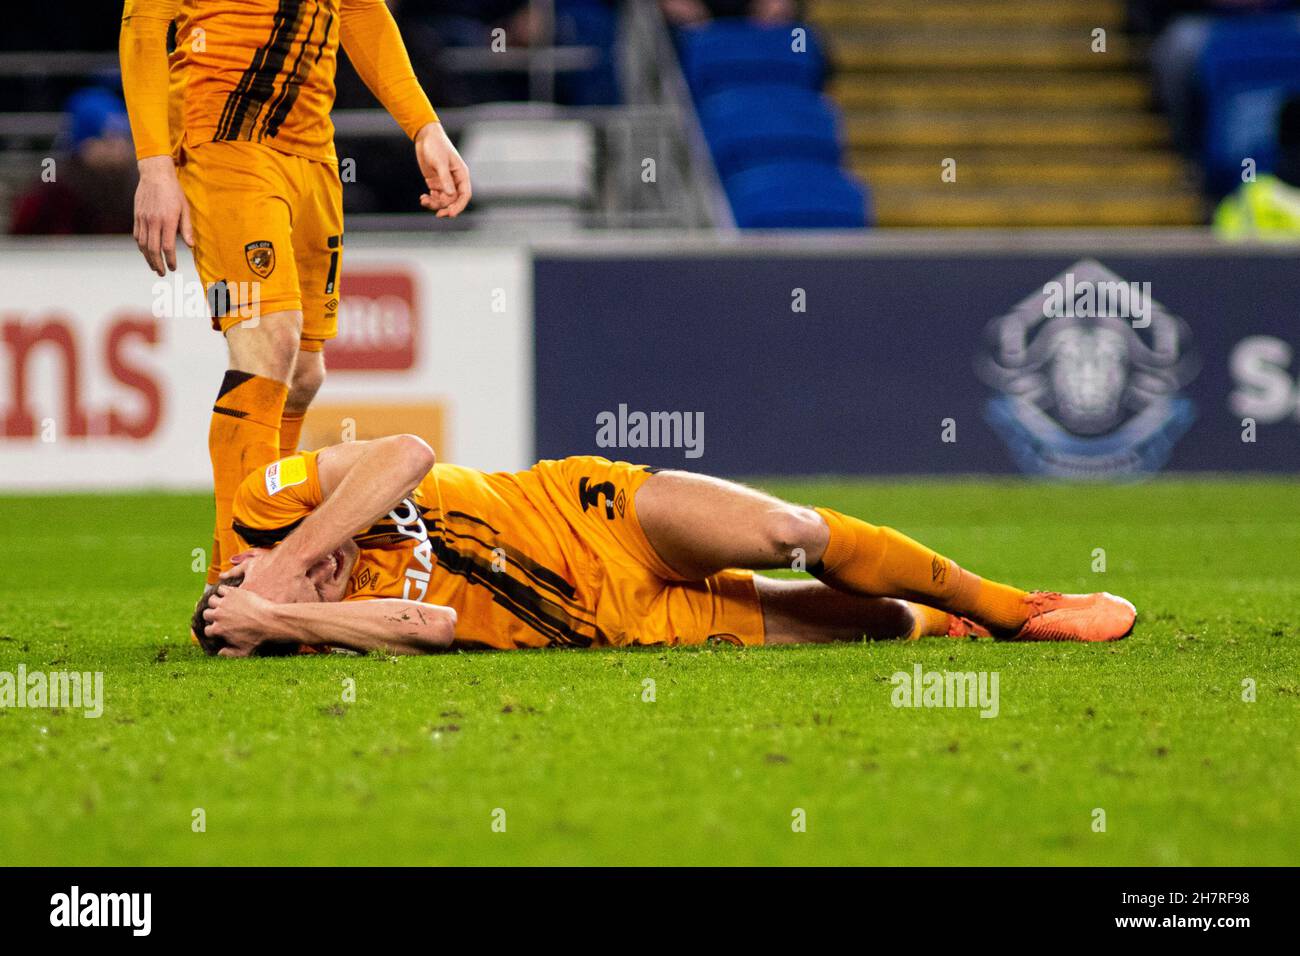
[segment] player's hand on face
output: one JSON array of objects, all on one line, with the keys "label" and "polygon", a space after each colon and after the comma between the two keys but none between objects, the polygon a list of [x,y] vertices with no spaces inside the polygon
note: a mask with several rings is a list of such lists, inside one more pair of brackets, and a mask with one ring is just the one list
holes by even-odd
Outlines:
[{"label": "player's hand on face", "polygon": [[264,642],[272,612],[271,602],[243,588],[238,588],[222,585],[212,596],[204,613],[208,635],[222,639],[226,644],[218,652],[219,656],[236,657],[250,656]]},{"label": "player's hand on face", "polygon": [[250,591],[273,603],[314,603],[320,600],[319,594],[307,575],[307,570],[284,549],[276,548],[243,558],[232,570],[242,573],[243,581],[240,590]]},{"label": "player's hand on face", "polygon": [[179,183],[171,156],[154,156],[139,161],[140,178],[135,197],[133,237],[151,269],[160,276],[176,269],[176,238],[178,230],[187,246],[193,247],[194,242],[189,206]]},{"label": "player's hand on face", "polygon": [[429,191],[420,197],[421,206],[432,211],[440,218],[454,218],[464,210],[471,199],[472,191],[468,168],[446,133],[441,123],[435,122],[422,127],[414,139],[417,161]]}]

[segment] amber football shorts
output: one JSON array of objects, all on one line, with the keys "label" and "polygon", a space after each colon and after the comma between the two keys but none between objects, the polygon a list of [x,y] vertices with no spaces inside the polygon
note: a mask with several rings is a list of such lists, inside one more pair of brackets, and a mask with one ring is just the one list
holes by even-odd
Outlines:
[{"label": "amber football shorts", "polygon": [[701,581],[686,581],[664,563],[646,537],[635,508],[636,492],[655,469],[593,456],[578,456],[559,460],[541,461],[531,471],[590,557],[598,593],[595,610],[599,629],[615,644],[699,644],[714,640],[748,646],[764,642],[763,616],[752,572],[745,570],[727,570]]},{"label": "amber football shorts", "polygon": [[182,146],[178,162],[179,179],[190,206],[195,242],[193,254],[207,297],[213,328],[225,332],[240,324],[279,311],[303,312],[302,348],[317,351],[337,333],[343,235],[342,190],[336,165],[287,154],[258,143],[242,141],[215,141]]}]

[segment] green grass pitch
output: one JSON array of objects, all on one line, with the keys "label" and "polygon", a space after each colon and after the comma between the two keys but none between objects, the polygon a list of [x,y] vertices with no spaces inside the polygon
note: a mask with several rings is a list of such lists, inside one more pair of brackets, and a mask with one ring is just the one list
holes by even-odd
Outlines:
[{"label": "green grass pitch", "polygon": [[[209,508],[203,496],[57,496],[0,498],[0,668],[103,670],[106,710],[98,720],[69,711],[0,709],[0,860],[7,864],[871,864],[1012,864],[1300,864],[1300,482],[1161,479],[1144,485],[1090,486],[975,481],[762,483],[777,493],[842,509],[906,531],[979,572],[1031,587],[1113,591],[1133,599],[1140,613],[1136,634],[1115,646],[1039,645],[948,641],[740,650],[732,648],[464,653],[424,658],[207,659],[187,641],[186,619],[200,586],[190,552],[208,544]],[[998,671],[1001,713],[989,720],[968,709],[894,709],[889,675],[919,663],[927,670]],[[1106,571],[1093,572],[1096,548],[1105,549]],[[655,701],[642,701],[646,678],[655,680]],[[1095,809],[1105,811],[1105,832],[1094,831]],[[1242,700],[1245,680],[1254,681],[1256,700]],[[205,830],[194,832],[194,810],[203,809]],[[355,681],[355,702],[342,699],[347,680]]]}]

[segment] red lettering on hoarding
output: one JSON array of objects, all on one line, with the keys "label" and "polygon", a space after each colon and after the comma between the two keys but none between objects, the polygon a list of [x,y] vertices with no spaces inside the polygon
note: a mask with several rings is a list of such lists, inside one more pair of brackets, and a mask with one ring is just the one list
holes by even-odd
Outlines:
[{"label": "red lettering on hoarding", "polygon": [[123,317],[115,320],[111,326],[105,341],[105,364],[113,378],[123,385],[138,392],[143,400],[144,410],[136,419],[128,419],[115,408],[108,411],[108,430],[110,435],[142,439],[152,435],[158,426],[162,415],[162,394],[158,383],[149,372],[126,363],[123,354],[123,344],[134,337],[140,339],[151,346],[159,342],[158,322],[153,319],[132,319]]},{"label": "red lettering on hoarding", "polygon": [[327,344],[328,367],[332,370],[408,370],[415,365],[418,328],[418,314],[412,277],[409,273],[397,271],[347,273],[339,306],[339,335]]},{"label": "red lettering on hoarding", "polygon": [[0,331],[9,359],[10,384],[9,409],[4,418],[4,436],[34,438],[38,424],[29,407],[28,363],[35,349],[42,345],[54,346],[62,360],[63,382],[63,433],[74,437],[87,435],[87,417],[79,402],[79,356],[73,332],[69,324],[61,319],[50,319],[38,324],[27,324],[19,320],[8,319]]},{"label": "red lettering on hoarding", "polygon": [[0,419],[0,438],[34,439],[40,429],[33,408],[37,395],[29,371],[34,356],[51,351],[60,359],[62,417],[56,420],[56,435],[75,438],[98,434],[136,439],[147,438],[156,431],[162,416],[162,391],[154,374],[127,361],[123,350],[132,338],[153,347],[159,340],[159,323],[152,316],[142,314],[118,316],[109,324],[104,338],[103,369],[118,383],[140,394],[144,410],[129,418],[120,408],[88,409],[82,403],[85,368],[78,340],[79,327],[61,315],[30,321],[7,317],[0,325],[0,337],[8,370],[9,390],[6,408]]}]

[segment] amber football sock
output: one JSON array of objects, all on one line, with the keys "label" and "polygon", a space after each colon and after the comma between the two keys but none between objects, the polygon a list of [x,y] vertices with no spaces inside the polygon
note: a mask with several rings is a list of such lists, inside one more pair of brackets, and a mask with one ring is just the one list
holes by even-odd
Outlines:
[{"label": "amber football sock", "polygon": [[209,585],[218,583],[221,569],[221,551],[219,539],[215,537],[215,530],[205,580],[205,585]]},{"label": "amber football sock", "polygon": [[279,428],[279,458],[285,458],[293,455],[297,452],[306,412],[298,413],[291,413],[286,411],[281,416]]},{"label": "amber football sock", "polygon": [[907,635],[909,639],[931,636],[946,636],[949,630],[950,616],[948,612],[915,602],[907,602],[914,620],[912,631]]},{"label": "amber football sock", "polygon": [[811,570],[823,582],[837,589],[867,595],[901,598],[972,618],[997,632],[1015,632],[1026,620],[1025,592],[1009,586],[985,580],[961,568],[958,564],[891,528],[875,526],[829,509],[817,508],[830,529],[829,542],[819,565]]},{"label": "amber football sock", "polygon": [[279,427],[287,391],[286,384],[247,372],[230,370],[225,375],[212,415],[209,436],[209,450],[213,467],[216,516],[216,536],[220,553],[220,569],[225,570],[237,548],[237,542],[231,529],[233,497],[240,484],[249,473],[274,461],[279,457],[280,441]]}]

